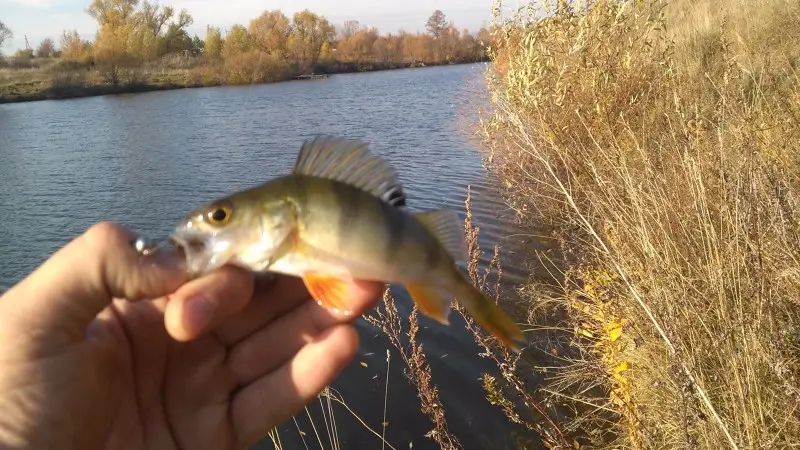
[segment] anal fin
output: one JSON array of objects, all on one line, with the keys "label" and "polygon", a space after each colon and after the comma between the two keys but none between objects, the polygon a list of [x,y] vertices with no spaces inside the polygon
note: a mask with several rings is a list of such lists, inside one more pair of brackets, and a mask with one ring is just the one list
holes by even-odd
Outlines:
[{"label": "anal fin", "polygon": [[335,277],[309,273],[302,276],[305,285],[310,294],[320,306],[347,315],[351,314],[355,307],[348,280]]},{"label": "anal fin", "polygon": [[451,310],[451,304],[452,300],[446,292],[431,286],[423,284],[407,284],[406,287],[412,299],[416,304],[421,312],[425,315],[444,325],[449,325],[449,321],[448,317]]}]

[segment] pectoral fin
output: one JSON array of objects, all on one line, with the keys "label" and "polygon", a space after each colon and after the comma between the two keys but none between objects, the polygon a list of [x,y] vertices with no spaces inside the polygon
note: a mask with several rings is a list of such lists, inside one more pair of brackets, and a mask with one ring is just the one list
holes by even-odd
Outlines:
[{"label": "pectoral fin", "polygon": [[339,278],[317,274],[310,274],[304,274],[302,278],[308,291],[318,304],[324,307],[346,315],[351,313],[355,308],[350,289],[350,282]]},{"label": "pectoral fin", "polygon": [[432,318],[438,322],[445,325],[449,325],[449,321],[448,317],[451,310],[452,297],[446,292],[437,288],[422,284],[407,284],[406,287],[412,299],[417,305],[420,311],[425,315]]}]

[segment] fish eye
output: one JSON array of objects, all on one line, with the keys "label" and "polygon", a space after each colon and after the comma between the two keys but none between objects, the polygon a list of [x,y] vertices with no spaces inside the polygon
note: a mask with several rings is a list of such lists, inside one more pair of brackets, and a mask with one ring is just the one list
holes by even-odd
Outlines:
[{"label": "fish eye", "polygon": [[226,205],[218,205],[209,209],[206,214],[206,218],[212,225],[219,226],[223,225],[229,221],[231,217],[232,211],[230,207]]}]

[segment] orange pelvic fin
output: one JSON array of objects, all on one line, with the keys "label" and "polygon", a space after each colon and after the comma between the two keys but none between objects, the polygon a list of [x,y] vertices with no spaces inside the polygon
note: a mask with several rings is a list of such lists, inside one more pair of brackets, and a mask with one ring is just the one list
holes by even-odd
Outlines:
[{"label": "orange pelvic fin", "polygon": [[318,274],[309,273],[302,276],[305,285],[311,295],[317,303],[325,308],[347,315],[351,314],[355,307],[351,293],[349,280]]},{"label": "orange pelvic fin", "polygon": [[425,315],[432,318],[438,322],[445,325],[449,325],[449,321],[448,317],[451,310],[451,299],[446,292],[430,286],[422,284],[407,284],[406,287],[412,299],[417,305],[420,311]]}]

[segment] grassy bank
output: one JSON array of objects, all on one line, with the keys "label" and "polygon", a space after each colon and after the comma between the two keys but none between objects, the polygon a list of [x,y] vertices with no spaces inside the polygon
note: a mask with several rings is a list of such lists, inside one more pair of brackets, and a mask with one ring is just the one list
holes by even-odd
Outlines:
[{"label": "grassy bank", "polygon": [[104,95],[226,85],[258,84],[292,80],[298,75],[309,73],[337,74],[389,70],[406,68],[468,63],[482,61],[488,58],[465,59],[457,62],[435,61],[412,63],[402,62],[338,63],[318,64],[311,70],[286,63],[281,64],[262,58],[255,61],[231,63],[208,62],[199,57],[183,56],[174,56],[137,67],[120,69],[112,76],[101,69],[54,59],[40,61],[24,68],[0,68],[0,104],[31,101],[73,98]]},{"label": "grassy bank", "polygon": [[507,199],[530,228],[547,226],[563,252],[555,295],[535,280],[521,292],[529,297],[529,322],[536,333],[550,333],[553,318],[563,318],[556,328],[569,335],[557,365],[546,368],[549,382],[533,391],[574,411],[562,428],[566,436],[582,434],[582,445],[619,448],[789,448],[800,442],[800,216],[798,208],[800,137],[800,4],[788,0],[664,1],[584,1],[580,14],[562,5],[546,20],[534,21],[530,8],[506,19],[495,30],[494,63],[488,75],[495,111],[483,126],[488,166],[505,182]]}]

